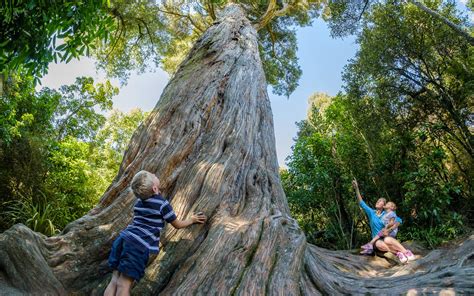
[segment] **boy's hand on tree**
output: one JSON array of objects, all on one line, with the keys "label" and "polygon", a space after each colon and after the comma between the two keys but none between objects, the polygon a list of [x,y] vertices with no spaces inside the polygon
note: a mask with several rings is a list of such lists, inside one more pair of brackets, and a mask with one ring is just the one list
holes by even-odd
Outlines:
[{"label": "boy's hand on tree", "polygon": [[194,214],[193,214],[191,218],[195,224],[196,223],[202,224],[206,222],[207,218],[202,212],[198,212],[200,213]]}]

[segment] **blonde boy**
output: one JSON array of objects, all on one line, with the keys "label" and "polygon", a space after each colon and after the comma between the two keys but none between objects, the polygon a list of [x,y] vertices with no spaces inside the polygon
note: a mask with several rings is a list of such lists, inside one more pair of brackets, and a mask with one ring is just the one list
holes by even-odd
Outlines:
[{"label": "blonde boy", "polygon": [[103,294],[108,296],[117,295],[130,295],[130,290],[134,281],[139,281],[143,276],[150,253],[158,253],[159,249],[158,245],[161,231],[167,221],[177,229],[187,227],[195,223],[204,223],[207,218],[201,213],[194,215],[189,219],[183,220],[178,220],[171,206],[167,200],[161,196],[159,179],[153,174],[147,171],[140,171],[133,178],[131,184],[131,188],[137,199],[134,209],[134,217],[132,223],[120,233],[119,237],[114,241],[108,262],[110,267],[114,270],[111,281]]}]

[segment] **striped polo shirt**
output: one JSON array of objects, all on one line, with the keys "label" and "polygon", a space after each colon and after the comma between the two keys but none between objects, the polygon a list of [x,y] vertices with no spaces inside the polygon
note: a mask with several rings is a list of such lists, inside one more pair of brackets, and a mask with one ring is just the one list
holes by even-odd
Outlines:
[{"label": "striped polo shirt", "polygon": [[149,250],[150,253],[159,253],[159,246],[160,232],[164,226],[164,221],[170,223],[176,219],[176,215],[168,201],[159,194],[156,194],[145,200],[138,199],[134,207],[134,215],[133,222],[126,227],[120,234],[121,237],[128,242],[143,250]]}]

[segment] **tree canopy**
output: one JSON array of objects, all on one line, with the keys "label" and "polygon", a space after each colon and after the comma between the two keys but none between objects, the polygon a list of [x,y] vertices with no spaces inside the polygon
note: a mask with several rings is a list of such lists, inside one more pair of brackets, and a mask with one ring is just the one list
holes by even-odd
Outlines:
[{"label": "tree canopy", "polygon": [[5,74],[11,71],[15,72],[21,67],[34,76],[36,81],[48,71],[48,64],[53,61],[64,61],[68,62],[73,58],[78,58],[89,53],[96,48],[99,40],[106,40],[113,24],[113,20],[108,13],[107,8],[108,1],[66,1],[3,1],[0,5],[0,74]]},{"label": "tree canopy", "polygon": [[[86,55],[93,54],[98,61],[98,65],[112,77],[116,77],[125,83],[131,71],[140,71],[151,70],[161,67],[170,74],[174,73],[194,42],[216,19],[216,15],[229,1],[212,1],[208,0],[196,1],[107,1],[63,1],[55,2],[51,5],[41,1],[33,1],[16,3],[12,1],[0,6],[0,14],[3,18],[0,24],[0,53],[0,73],[17,69],[21,65],[36,77],[40,77],[47,72],[49,62],[66,61]],[[296,27],[310,25],[319,14],[325,2],[319,0],[283,2],[272,0],[270,1],[239,1],[259,33],[259,49],[266,74],[267,82],[272,85],[275,93],[289,96],[297,86],[301,73],[296,54],[297,48]]]},{"label": "tree canopy", "polygon": [[[47,66],[49,62],[65,61],[91,54],[97,59],[99,67],[105,70],[112,77],[118,77],[124,84],[132,71],[152,70],[161,67],[170,74],[174,73],[194,42],[216,19],[218,11],[231,1],[220,0],[180,1],[105,1],[60,1],[50,5],[40,1],[33,1],[17,3],[10,1],[0,7],[0,13],[3,17],[0,27],[1,31],[0,40],[0,72],[17,69],[19,65],[27,69],[36,77],[40,77],[47,72]],[[360,28],[366,16],[378,5],[388,1],[323,1],[319,0],[301,1],[271,1],[238,1],[259,33],[259,51],[263,63],[267,81],[276,94],[289,96],[295,89],[302,72],[298,64],[297,51],[296,28],[311,25],[313,20],[321,14],[328,22],[335,37],[354,33]],[[439,14],[434,6],[439,2],[427,5],[422,4],[417,1],[395,1],[394,5],[404,5],[411,3],[424,14],[430,13],[443,22],[457,29],[457,33],[468,39],[469,35],[464,28],[467,21]],[[454,5],[447,3],[446,7]]]},{"label": "tree canopy", "polygon": [[[111,75],[125,80],[131,70],[141,70],[160,67],[170,73],[174,73],[181,62],[197,39],[216,19],[216,15],[229,1],[203,1],[141,1],[137,2],[123,1],[112,1],[110,10],[116,21],[115,32],[113,36],[97,54],[100,64]],[[288,95],[292,93],[298,84],[301,73],[296,54],[297,48],[296,27],[310,25],[315,17],[319,14],[323,6],[323,1],[318,0],[308,1],[293,1],[283,2],[273,0],[269,1],[239,1],[240,5],[246,10],[247,16],[258,30],[259,38],[259,50],[268,83],[273,86],[274,92],[278,94]]]},{"label": "tree canopy", "polygon": [[[473,46],[474,44],[474,38],[470,32],[469,26],[464,26],[469,16],[465,15],[463,18],[451,16],[438,12],[438,6],[441,5],[448,9],[454,9],[456,5],[455,1],[445,1],[439,0],[422,2],[415,0],[373,0],[355,1],[351,0],[347,1],[333,0],[328,2],[328,7],[331,12],[330,16],[327,20],[334,36],[344,36],[355,33],[362,27],[362,22],[366,16],[370,15],[372,10],[380,5],[412,6],[435,19],[440,23],[450,28],[453,33],[464,39]],[[466,5],[472,9],[473,4],[472,0],[467,0]]]}]

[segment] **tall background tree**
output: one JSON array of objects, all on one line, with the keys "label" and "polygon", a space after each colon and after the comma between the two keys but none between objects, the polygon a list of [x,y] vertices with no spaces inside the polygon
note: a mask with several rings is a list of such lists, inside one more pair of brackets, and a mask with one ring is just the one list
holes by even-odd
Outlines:
[{"label": "tall background tree", "polygon": [[[458,19],[454,19],[438,11],[437,8],[440,4],[446,4],[452,7],[456,7],[456,1],[446,1],[434,0],[430,1],[404,0],[388,0],[390,1],[379,0],[347,1],[335,0],[328,1],[328,6],[331,12],[328,19],[332,32],[336,36],[344,36],[357,32],[360,27],[360,22],[366,15],[370,15],[372,8],[381,5],[412,6],[433,18],[439,23],[452,30],[452,33],[457,35],[462,38],[471,45],[474,45],[474,38],[468,28]],[[466,0],[466,5],[472,8],[472,0]]]}]

